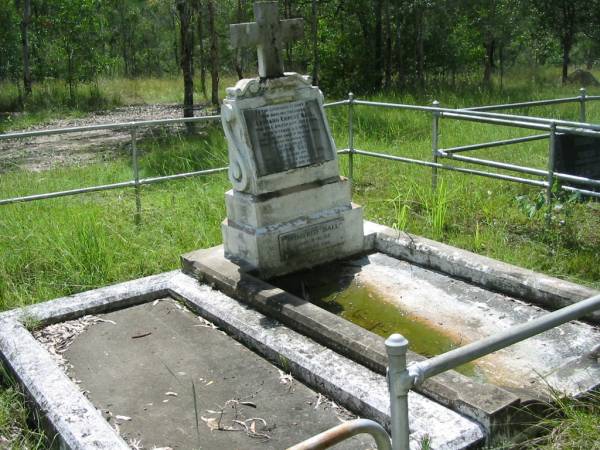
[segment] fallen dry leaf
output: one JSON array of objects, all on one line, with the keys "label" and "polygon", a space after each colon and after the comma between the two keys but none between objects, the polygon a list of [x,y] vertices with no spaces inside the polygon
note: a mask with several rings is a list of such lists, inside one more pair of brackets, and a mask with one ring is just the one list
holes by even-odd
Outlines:
[{"label": "fallen dry leaf", "polygon": [[216,418],[208,417],[201,416],[201,420],[205,422],[211,431],[218,429],[219,425],[218,426],[218,421]]}]

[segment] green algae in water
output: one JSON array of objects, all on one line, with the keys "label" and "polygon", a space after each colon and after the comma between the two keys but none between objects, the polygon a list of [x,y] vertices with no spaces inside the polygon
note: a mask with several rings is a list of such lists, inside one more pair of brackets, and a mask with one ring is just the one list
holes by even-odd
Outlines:
[{"label": "green algae in water", "polygon": [[[323,280],[307,279],[301,283],[302,292],[300,296],[307,298],[313,303],[362,327],[385,338],[394,333],[399,333],[409,340],[411,350],[426,357],[432,357],[446,352],[458,347],[460,343],[455,341],[438,329],[434,328],[404,311],[398,306],[386,300],[383,296],[353,279],[345,286],[337,280],[332,282]],[[485,378],[473,363],[469,363],[454,369],[467,376],[479,379]],[[316,279],[320,278],[317,274]]]}]

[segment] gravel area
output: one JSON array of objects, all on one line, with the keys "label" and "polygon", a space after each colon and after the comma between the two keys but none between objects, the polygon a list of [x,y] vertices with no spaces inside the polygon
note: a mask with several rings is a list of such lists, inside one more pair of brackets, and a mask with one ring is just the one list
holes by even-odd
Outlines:
[{"label": "gravel area", "polygon": [[[111,160],[130,153],[130,133],[126,130],[109,130],[102,130],[15,139],[0,141],[0,173],[17,170],[38,172],[63,166],[82,165]],[[182,108],[178,105],[139,105],[119,108],[108,111],[91,113],[87,117],[55,120],[42,125],[19,131],[28,131],[124,122],[174,118],[182,118]],[[140,137],[151,134],[157,127],[141,128],[138,133]],[[182,125],[166,126],[174,131],[181,129]],[[209,113],[204,111],[196,111],[196,115]]]}]

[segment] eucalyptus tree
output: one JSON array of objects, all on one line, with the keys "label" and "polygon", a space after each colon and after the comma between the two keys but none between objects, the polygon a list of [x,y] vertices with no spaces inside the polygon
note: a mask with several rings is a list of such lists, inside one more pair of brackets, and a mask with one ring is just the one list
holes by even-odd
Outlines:
[{"label": "eucalyptus tree", "polygon": [[546,28],[559,40],[562,52],[562,83],[565,84],[568,80],[568,67],[571,61],[571,51],[575,42],[577,34],[584,30],[584,25],[589,19],[590,15],[594,13],[593,8],[589,9],[594,3],[587,0],[536,0],[537,14],[541,27]]}]

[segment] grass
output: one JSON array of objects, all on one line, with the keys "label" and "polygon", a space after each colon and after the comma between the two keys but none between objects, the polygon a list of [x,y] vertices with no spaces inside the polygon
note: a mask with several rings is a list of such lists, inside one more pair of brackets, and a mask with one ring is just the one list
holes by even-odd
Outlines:
[{"label": "grass", "polygon": [[[215,245],[221,242],[220,223],[225,216],[223,194],[230,186],[225,173],[142,187],[142,224],[134,224],[135,203],[132,189],[110,191],[0,207],[0,311],[177,268],[180,254],[193,249]],[[358,156],[355,160],[354,201],[364,206],[365,218],[527,268],[600,289],[600,265],[596,262],[600,251],[600,203],[561,197],[556,201],[562,208],[553,210],[550,225],[546,225],[544,209],[535,207],[541,188],[444,171],[438,171],[438,191],[431,191],[431,169],[406,164],[386,162]],[[355,106],[355,147],[426,160],[431,158],[431,118],[430,114]],[[225,165],[226,146],[218,123],[191,136],[163,131],[139,140],[141,176],[156,176]],[[82,167],[69,167],[38,173],[16,171],[3,173],[0,179],[0,198],[60,190],[131,179],[131,162],[124,158]],[[378,95],[371,99],[408,103],[429,103],[436,98],[449,107],[577,95],[577,88],[539,87],[519,78],[502,92],[469,89],[412,95],[392,93]],[[99,85],[105,96],[116,98],[115,105],[130,102],[178,102],[180,81],[174,80],[101,81]],[[496,127],[446,119],[441,121],[440,147],[444,148],[526,135],[528,130]],[[544,168],[547,163],[547,141],[474,151],[473,156]],[[23,408],[14,389],[6,385],[0,392],[0,436],[16,430],[11,448],[29,448],[37,437],[19,418],[16,423],[2,420],[19,416],[11,408]],[[326,110],[338,148],[347,147],[347,108]],[[577,104],[530,109],[529,114],[575,119],[578,115]],[[600,102],[588,104],[588,120],[600,123]],[[73,110],[66,106],[50,112],[40,107],[40,114],[83,114],[84,108]],[[347,173],[347,158],[340,159],[342,173]],[[35,123],[35,114],[26,114],[30,124]],[[570,440],[566,431],[555,436]],[[598,420],[597,409],[589,413]]]},{"label": "grass", "polygon": [[528,441],[526,445],[530,447],[546,450],[557,449],[600,449],[600,396],[596,393],[585,399],[572,399],[556,398],[556,405],[548,416],[541,419],[537,426],[540,430],[541,437]]},{"label": "grass", "polygon": [[40,450],[44,448],[44,437],[42,433],[38,431],[39,425],[35,417],[31,417],[29,412],[25,405],[23,395],[9,375],[0,367],[0,381],[5,388],[0,390],[0,448],[14,450]]}]

